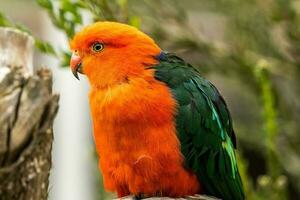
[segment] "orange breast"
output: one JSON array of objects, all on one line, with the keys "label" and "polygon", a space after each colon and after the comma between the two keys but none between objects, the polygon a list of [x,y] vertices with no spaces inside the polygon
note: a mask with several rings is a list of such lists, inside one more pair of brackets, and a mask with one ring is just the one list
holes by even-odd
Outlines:
[{"label": "orange breast", "polygon": [[97,151],[99,155],[99,163],[104,179],[105,189],[118,192],[118,196],[143,193],[149,195],[183,196],[195,194],[200,192],[200,185],[195,175],[191,172],[186,170],[183,166],[184,159],[180,151],[180,144],[176,135],[176,131],[174,117],[176,110],[176,103],[172,97],[168,87],[153,78],[151,73],[148,77],[130,79],[128,83],[122,83],[110,88],[102,89],[93,88],[90,94],[90,100],[94,130],[94,135]]}]

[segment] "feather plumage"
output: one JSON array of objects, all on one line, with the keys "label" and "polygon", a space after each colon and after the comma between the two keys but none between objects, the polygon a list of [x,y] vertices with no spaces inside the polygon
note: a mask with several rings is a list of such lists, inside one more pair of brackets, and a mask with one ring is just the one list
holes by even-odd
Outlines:
[{"label": "feather plumage", "polygon": [[234,149],[236,146],[236,140],[232,125],[231,117],[224,100],[212,83],[202,77],[198,71],[182,59],[174,55],[166,53],[161,53],[157,58],[160,62],[152,67],[155,71],[155,78],[165,83],[171,90],[178,104],[178,111],[176,117],[176,124],[177,134],[181,144],[181,151],[185,158],[185,163],[186,167],[194,171],[197,175],[206,191],[211,194],[226,200],[230,200],[234,199],[239,200],[244,199],[244,195],[242,183],[237,166]]}]

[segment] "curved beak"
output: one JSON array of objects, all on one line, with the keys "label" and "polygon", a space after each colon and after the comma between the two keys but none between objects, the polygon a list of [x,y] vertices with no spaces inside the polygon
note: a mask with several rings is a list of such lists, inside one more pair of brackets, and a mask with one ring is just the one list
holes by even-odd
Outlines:
[{"label": "curved beak", "polygon": [[81,58],[77,53],[73,52],[71,57],[70,64],[71,70],[73,74],[75,77],[76,78],[79,80],[78,72],[82,74],[83,73],[82,68],[82,60]]}]

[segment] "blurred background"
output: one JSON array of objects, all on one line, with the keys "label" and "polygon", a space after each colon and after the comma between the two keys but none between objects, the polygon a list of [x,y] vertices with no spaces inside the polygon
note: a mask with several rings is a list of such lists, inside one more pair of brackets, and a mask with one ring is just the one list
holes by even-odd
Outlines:
[{"label": "blurred background", "polygon": [[60,94],[60,106],[54,127],[53,166],[49,191],[49,199],[54,200],[70,199],[75,200],[112,199],[112,194],[104,193],[101,177],[97,168],[97,159],[94,147],[88,101],[88,84],[83,76],[80,82],[73,78],[68,66],[69,55],[68,40],[83,26],[92,22],[105,20],[125,22],[137,27],[153,37],[164,50],[176,53],[198,68],[203,75],[216,85],[226,100],[232,115],[238,140],[238,149],[237,154],[247,196],[249,200],[264,199],[278,200],[291,199],[300,199],[300,83],[300,0],[209,0],[165,0],[161,1],[145,0],[0,0],[0,26],[12,26],[28,32],[36,38],[35,68],[48,67],[54,71],[54,91]]}]

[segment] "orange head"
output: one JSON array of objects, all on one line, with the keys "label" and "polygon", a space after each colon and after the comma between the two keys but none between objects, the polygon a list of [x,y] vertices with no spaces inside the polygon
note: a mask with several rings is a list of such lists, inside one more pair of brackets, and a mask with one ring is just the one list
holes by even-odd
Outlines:
[{"label": "orange head", "polygon": [[132,26],[114,22],[98,22],[86,27],[74,36],[74,37],[70,44],[73,52],[70,64],[73,74],[78,78],[77,72],[86,74],[92,86],[102,88],[107,87],[127,81],[134,77],[143,76],[146,66],[153,64],[156,62],[154,57],[160,53],[160,49],[150,37]]}]

